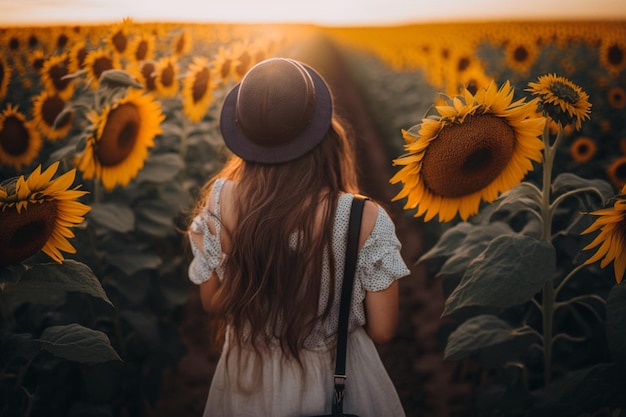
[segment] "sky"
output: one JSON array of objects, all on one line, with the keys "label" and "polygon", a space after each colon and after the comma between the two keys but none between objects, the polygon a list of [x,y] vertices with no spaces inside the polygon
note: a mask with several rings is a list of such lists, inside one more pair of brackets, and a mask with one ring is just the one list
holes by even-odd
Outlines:
[{"label": "sky", "polygon": [[626,0],[620,0],[218,0],[0,0],[0,26],[6,27],[36,24],[80,24],[117,22],[128,16],[135,21],[246,23],[307,23],[332,26],[387,25],[441,21],[518,20],[557,19],[585,19],[602,20],[613,19],[626,20]]}]

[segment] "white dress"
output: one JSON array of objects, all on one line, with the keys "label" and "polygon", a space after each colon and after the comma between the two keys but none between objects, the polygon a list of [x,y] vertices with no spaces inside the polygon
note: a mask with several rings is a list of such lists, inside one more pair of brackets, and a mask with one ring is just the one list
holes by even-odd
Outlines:
[{"label": "white dress", "polygon": [[[330,414],[334,388],[334,355],[339,306],[336,300],[327,319],[318,323],[306,340],[301,358],[305,368],[303,374],[299,365],[282,360],[279,349],[264,356],[262,363],[255,363],[253,352],[247,347],[237,347],[232,351],[227,364],[225,354],[219,359],[213,378],[203,416],[224,417],[295,417],[311,415]],[[396,236],[394,223],[380,206],[374,228],[359,252],[354,283],[347,349],[346,372],[347,376],[343,412],[366,417],[388,417],[405,416],[399,397],[372,341],[364,330],[365,316],[363,302],[366,291],[378,291],[387,288],[393,281],[410,273],[400,254],[401,245]],[[221,251],[219,222],[212,222],[208,213],[202,213],[193,220],[192,231],[203,235],[203,248],[191,241],[194,257],[189,268],[189,279],[197,284],[207,281],[214,271],[221,282],[224,278],[223,262],[226,255]],[[343,194],[339,199],[335,218],[332,248],[336,262],[336,294],[340,294],[352,194]],[[321,310],[328,302],[330,269],[326,262],[323,271],[319,305]],[[220,214],[219,199],[224,180],[219,178],[213,187],[215,206],[212,210],[219,219]],[[236,366],[238,353],[250,364],[240,374]],[[261,381],[252,382],[255,367],[262,367]],[[216,226],[216,235],[210,233],[208,225],[209,220]],[[251,390],[239,390],[238,386],[250,386]]]}]

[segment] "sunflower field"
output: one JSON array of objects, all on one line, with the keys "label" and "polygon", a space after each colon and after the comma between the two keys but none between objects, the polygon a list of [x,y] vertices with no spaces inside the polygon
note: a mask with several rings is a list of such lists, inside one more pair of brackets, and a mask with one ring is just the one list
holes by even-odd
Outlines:
[{"label": "sunflower field", "polygon": [[[406,300],[413,296],[410,280],[424,282],[421,288],[443,296],[427,297],[436,316],[429,316],[432,371],[452,369],[443,383],[417,376],[423,369],[424,347],[401,354],[410,361],[390,370],[409,416],[626,416],[622,376],[626,368],[626,167],[626,22],[505,22],[426,24],[391,27],[324,27],[301,25],[264,25],[139,23],[127,19],[109,25],[0,28],[0,416],[158,416],[173,410],[163,406],[179,365],[190,351],[181,329],[197,290],[186,278],[190,252],[184,233],[201,187],[229,157],[219,134],[217,116],[223,96],[256,63],[275,55],[309,59],[329,79],[340,70],[345,71],[367,113],[367,125],[352,119],[357,137],[374,136],[378,149],[357,141],[358,155],[377,154],[386,167],[379,171],[362,166],[373,194],[396,216],[400,236],[407,226],[418,231],[420,244],[405,249],[414,272],[401,286]],[[409,318],[401,327],[399,340],[421,343],[426,308],[410,301],[400,306]],[[202,401],[189,408],[177,403],[176,415],[198,415]],[[384,359],[392,364],[393,348],[380,348]],[[454,385],[465,387],[461,396],[452,392]],[[357,111],[344,105],[346,116]],[[319,45],[332,45],[333,55]]]}]

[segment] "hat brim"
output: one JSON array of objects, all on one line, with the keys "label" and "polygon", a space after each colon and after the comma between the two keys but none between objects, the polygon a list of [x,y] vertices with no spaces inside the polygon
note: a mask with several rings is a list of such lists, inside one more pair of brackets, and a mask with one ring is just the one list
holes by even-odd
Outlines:
[{"label": "hat brim", "polygon": [[252,141],[245,135],[237,122],[236,111],[237,99],[240,83],[233,87],[224,100],[220,117],[220,129],[225,143],[232,152],[246,161],[264,163],[282,163],[297,159],[310,151],[318,145],[327,134],[331,124],[333,103],[330,90],[323,78],[314,70],[310,67],[301,63],[310,75],[313,81],[315,89],[315,105],[310,122],[305,129],[286,144],[272,147],[261,146]]}]

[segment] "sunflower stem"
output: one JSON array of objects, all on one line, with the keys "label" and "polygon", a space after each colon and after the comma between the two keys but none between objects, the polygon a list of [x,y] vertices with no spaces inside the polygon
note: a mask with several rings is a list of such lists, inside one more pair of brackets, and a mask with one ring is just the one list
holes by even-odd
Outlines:
[{"label": "sunflower stem", "polygon": [[[555,153],[563,134],[563,128],[559,124],[559,130],[553,144],[550,143],[550,133],[549,129],[550,119],[547,117],[543,132],[544,152],[543,177],[541,207],[541,213],[543,220],[543,226],[541,239],[550,243],[552,238],[552,212],[550,203],[552,170]],[[542,295],[543,333],[544,367],[544,383],[547,384],[551,381],[552,367],[553,318],[554,311],[555,293],[553,279],[548,279],[544,285]]]}]

